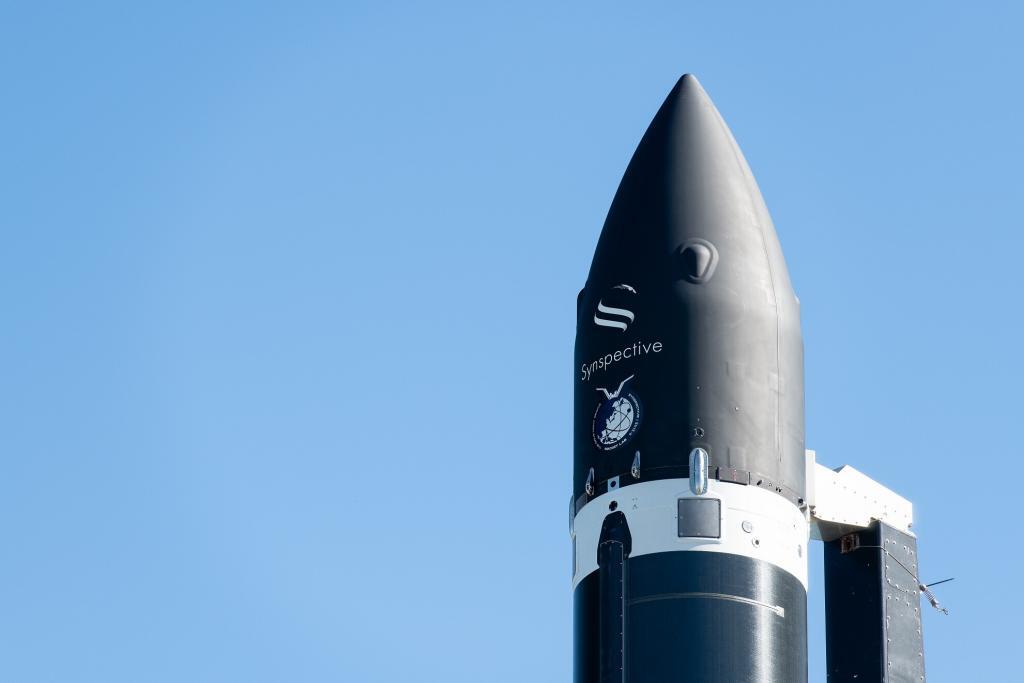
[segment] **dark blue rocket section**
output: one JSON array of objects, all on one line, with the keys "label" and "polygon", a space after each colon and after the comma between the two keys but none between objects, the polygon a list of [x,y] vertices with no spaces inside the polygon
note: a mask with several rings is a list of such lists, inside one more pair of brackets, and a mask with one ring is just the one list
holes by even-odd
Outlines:
[{"label": "dark blue rocket section", "polygon": [[615,629],[608,621],[620,619],[618,613],[602,614],[609,602],[602,594],[602,571],[593,572],[581,582],[574,593],[574,683],[605,683],[612,680],[633,683],[804,683],[807,679],[806,592],[797,578],[773,565],[756,559],[722,553],[694,551],[655,554],[626,559],[623,570],[612,575],[624,574],[625,610],[621,623],[627,624],[621,657],[626,666],[621,677],[609,659],[619,655],[618,642],[613,639],[606,648],[601,645]]}]

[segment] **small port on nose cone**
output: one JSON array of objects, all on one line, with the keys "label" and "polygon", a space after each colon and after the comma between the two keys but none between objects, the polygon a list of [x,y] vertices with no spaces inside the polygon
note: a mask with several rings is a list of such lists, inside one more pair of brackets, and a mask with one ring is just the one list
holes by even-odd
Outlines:
[{"label": "small port on nose cone", "polygon": [[712,276],[718,261],[718,253],[714,245],[704,239],[692,239],[682,246],[679,252],[679,260],[683,275],[686,280],[695,284],[702,284],[708,281]]}]

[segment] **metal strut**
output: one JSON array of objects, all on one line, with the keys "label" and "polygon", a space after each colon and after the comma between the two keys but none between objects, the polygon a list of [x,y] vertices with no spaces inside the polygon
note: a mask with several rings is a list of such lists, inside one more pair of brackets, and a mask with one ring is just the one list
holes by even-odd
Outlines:
[{"label": "metal strut", "polygon": [[631,551],[631,536],[625,515],[621,512],[612,512],[604,520],[597,550],[597,560],[599,567],[600,597],[599,604],[600,638],[600,683],[627,683],[627,645],[626,641],[627,625],[628,557]]}]

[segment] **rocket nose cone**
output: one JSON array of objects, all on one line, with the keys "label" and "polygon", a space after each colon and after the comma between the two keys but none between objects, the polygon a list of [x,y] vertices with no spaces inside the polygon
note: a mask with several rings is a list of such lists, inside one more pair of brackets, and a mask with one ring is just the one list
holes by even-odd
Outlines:
[{"label": "rocket nose cone", "polygon": [[[683,101],[689,101],[693,103],[700,102],[714,108],[713,104],[697,77],[691,74],[683,74],[678,80],[665,99],[663,104],[659,111],[659,115],[678,108]],[[658,118],[657,115],[651,126],[652,129]]]},{"label": "rocket nose cone", "polygon": [[[588,471],[596,466],[598,479],[628,473],[633,452],[641,452],[647,467],[682,466],[691,448],[706,448],[713,464],[749,473],[752,482],[771,481],[795,501],[804,495],[802,342],[800,338],[799,310],[775,230],[751,171],[718,110],[696,78],[686,74],[675,83],[644,135],[627,168],[608,213],[578,306],[576,353],[579,468],[575,472],[577,490],[582,492]],[[620,444],[606,428],[605,406],[620,384],[636,401],[628,428],[619,424],[616,433],[632,445],[608,458],[605,453]],[[595,394],[605,397],[595,407]]]},{"label": "rocket nose cone", "polygon": [[[634,279],[652,277],[664,281],[685,278],[692,282],[705,281],[711,250],[692,246],[695,240],[707,243],[721,252],[724,266],[751,267],[759,257],[764,272],[771,272],[778,290],[790,286],[775,231],[760,192],[740,149],[711,99],[695,76],[686,73],[679,79],[662,104],[631,159],[609,211],[593,261],[589,280],[599,282],[628,275]],[[681,259],[689,266],[687,272],[679,272]],[[627,273],[635,268],[643,270],[635,274]]]},{"label": "rocket nose cone", "polygon": [[697,77],[689,72],[681,76],[677,82],[675,89],[680,90],[687,89],[704,93],[704,91]]}]

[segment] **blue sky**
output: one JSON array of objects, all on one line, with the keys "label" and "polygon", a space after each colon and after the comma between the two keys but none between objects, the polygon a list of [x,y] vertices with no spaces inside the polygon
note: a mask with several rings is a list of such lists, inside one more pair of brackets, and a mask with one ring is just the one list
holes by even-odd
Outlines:
[{"label": "blue sky", "polygon": [[[1020,388],[1024,375],[1021,293],[1022,13],[1017,3],[416,3],[340,3],[34,3],[0,8],[0,122],[3,248],[0,252],[0,530],[0,679],[7,681],[567,681],[571,666],[570,556],[566,511],[571,483],[571,409],[574,303],[615,188],[646,125],[680,73],[696,72],[741,144],[773,214],[802,306],[806,353],[808,445],[826,465],[853,464],[915,502],[924,579],[958,578],[938,591],[951,616],[924,612],[929,681],[1008,681],[1018,667]],[[824,681],[820,553],[812,553],[810,681]]]}]

